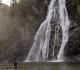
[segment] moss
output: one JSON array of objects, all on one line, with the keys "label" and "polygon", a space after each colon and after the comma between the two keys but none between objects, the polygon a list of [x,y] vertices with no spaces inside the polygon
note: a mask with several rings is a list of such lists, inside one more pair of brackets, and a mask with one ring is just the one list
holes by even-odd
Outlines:
[{"label": "moss", "polygon": [[77,13],[80,17],[80,5],[77,5]]}]

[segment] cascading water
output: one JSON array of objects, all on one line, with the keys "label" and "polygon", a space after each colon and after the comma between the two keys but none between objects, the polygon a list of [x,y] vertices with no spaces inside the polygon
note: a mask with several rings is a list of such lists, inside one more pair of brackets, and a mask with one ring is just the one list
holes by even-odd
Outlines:
[{"label": "cascading water", "polygon": [[70,23],[68,17],[67,9],[66,8],[65,3],[66,5],[65,0],[59,0],[59,12],[61,21],[60,19],[60,25],[62,29],[62,36],[63,34],[62,38],[62,42],[61,47],[59,51],[58,58],[59,61],[62,61],[63,59],[63,55],[65,46],[68,40],[68,31]]},{"label": "cascading water", "polygon": [[[50,50],[49,46],[50,42],[51,37],[50,39],[51,31],[52,30],[54,29],[51,28],[51,24],[54,24],[61,25],[57,27],[61,27],[62,33],[62,39],[61,43],[62,41],[60,49],[57,55],[57,61],[59,61],[63,60],[63,55],[66,42],[67,44],[68,39],[68,35],[69,23],[68,16],[65,3],[65,0],[51,0],[50,4],[48,8],[48,11],[46,19],[41,25],[39,29],[36,34],[34,41],[34,42],[30,51],[28,55],[26,60],[24,61],[27,62],[35,62],[42,61],[40,62],[47,61],[48,61],[49,55],[48,57],[49,53],[49,48]],[[57,34],[58,35],[58,33],[56,34],[55,32],[55,40],[53,40],[57,42],[56,39],[57,39],[56,36]],[[55,50],[53,49],[52,53],[53,52],[54,53]],[[53,53],[53,58],[54,58],[54,54]],[[54,47],[54,45],[52,46]],[[55,22],[52,22],[53,21]]]}]

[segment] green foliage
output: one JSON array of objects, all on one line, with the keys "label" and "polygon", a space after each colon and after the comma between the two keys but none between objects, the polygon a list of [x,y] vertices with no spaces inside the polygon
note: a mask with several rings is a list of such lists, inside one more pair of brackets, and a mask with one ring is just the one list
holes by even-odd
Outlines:
[{"label": "green foliage", "polygon": [[80,16],[80,0],[72,0],[74,4],[75,6],[76,4],[76,11],[78,12],[74,13],[78,16]]},{"label": "green foliage", "polygon": [[80,5],[77,5],[77,13],[80,17]]},{"label": "green foliage", "polygon": [[80,4],[80,0],[72,0],[74,4]]}]

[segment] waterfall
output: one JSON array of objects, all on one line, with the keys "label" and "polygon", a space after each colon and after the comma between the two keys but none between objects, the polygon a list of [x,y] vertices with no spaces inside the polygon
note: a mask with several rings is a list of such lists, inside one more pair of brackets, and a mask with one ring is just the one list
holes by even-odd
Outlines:
[{"label": "waterfall", "polygon": [[[68,40],[68,35],[69,23],[68,16],[65,3],[65,0],[51,0],[50,3],[50,5],[48,7],[48,11],[46,19],[43,21],[38,30],[35,36],[33,46],[32,44],[32,48],[31,48],[26,60],[24,61],[27,62],[39,62],[48,61],[49,50],[50,48],[49,49],[50,40],[51,30],[54,30],[51,28],[51,24],[56,24],[61,26],[58,27],[61,27],[62,33],[62,41],[60,42],[62,42],[59,50],[57,55],[57,59],[56,60],[58,61],[63,60],[64,55],[63,57],[63,55],[65,46]],[[55,50],[53,48],[53,54]],[[54,58],[54,53],[53,56]],[[56,33],[55,36],[56,37]],[[56,38],[55,39],[56,42]]]},{"label": "waterfall", "polygon": [[65,46],[68,40],[68,31],[70,23],[68,17],[67,9],[66,8],[65,3],[66,5],[65,0],[59,0],[59,12],[61,21],[60,19],[60,25],[62,29],[62,36],[63,34],[62,38],[62,42],[61,47],[59,51],[58,58],[59,61],[62,61],[64,57],[63,56]]}]

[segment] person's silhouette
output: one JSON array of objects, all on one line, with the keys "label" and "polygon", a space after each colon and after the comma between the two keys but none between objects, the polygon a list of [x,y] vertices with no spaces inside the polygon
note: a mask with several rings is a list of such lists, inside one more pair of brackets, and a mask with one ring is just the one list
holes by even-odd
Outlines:
[{"label": "person's silhouette", "polygon": [[17,62],[15,60],[14,64],[15,70],[17,70]]}]

